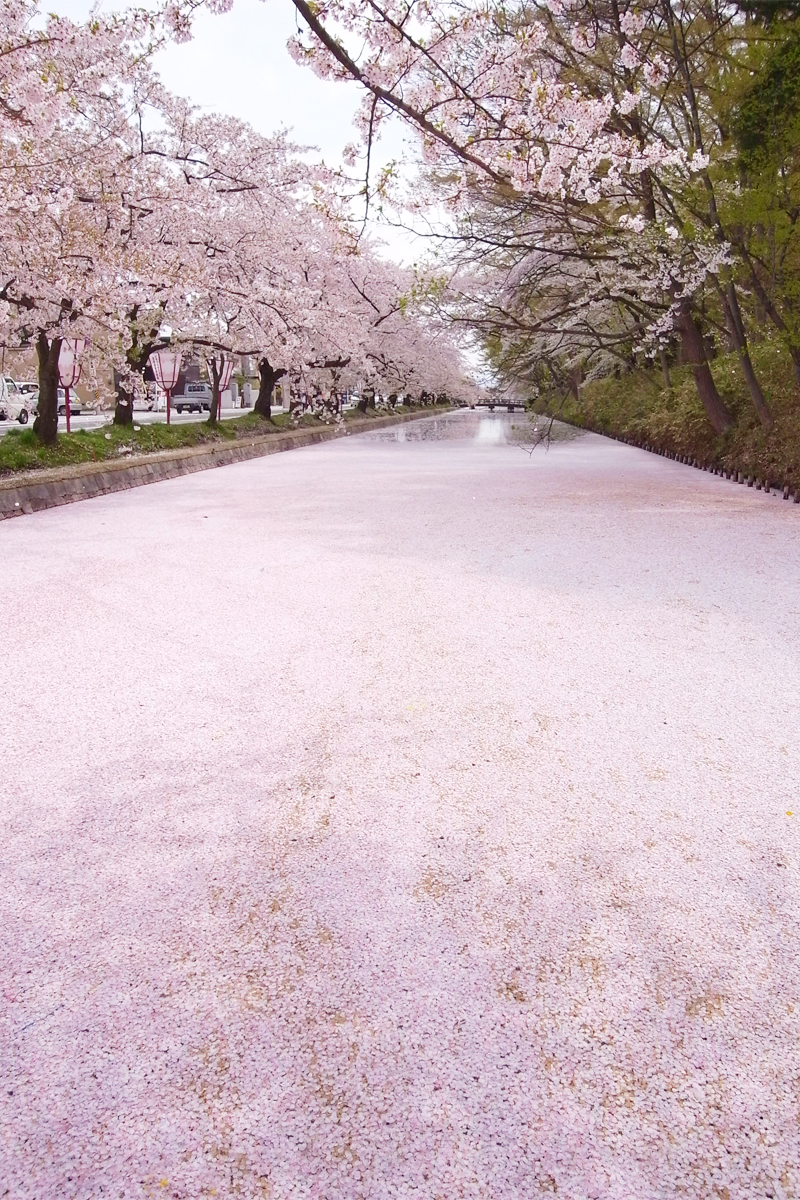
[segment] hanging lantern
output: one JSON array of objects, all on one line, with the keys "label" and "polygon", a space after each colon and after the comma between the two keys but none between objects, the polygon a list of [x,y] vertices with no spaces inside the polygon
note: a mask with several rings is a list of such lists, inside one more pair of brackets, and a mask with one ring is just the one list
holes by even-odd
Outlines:
[{"label": "hanging lantern", "polygon": [[223,358],[221,362],[220,371],[220,378],[219,385],[220,393],[224,392],[229,386],[233,371],[234,363],[232,358]]},{"label": "hanging lantern", "polygon": [[71,413],[70,392],[77,384],[81,377],[82,369],[79,359],[80,352],[85,348],[86,340],[76,338],[62,339],[59,353],[58,366],[58,373],[59,383],[65,393],[65,412],[67,433],[71,432]]},{"label": "hanging lantern", "polygon": [[149,363],[156,381],[166,395],[166,402],[167,424],[171,424],[171,395],[178,382],[182,363],[182,355],[178,352],[162,349],[150,354]]}]

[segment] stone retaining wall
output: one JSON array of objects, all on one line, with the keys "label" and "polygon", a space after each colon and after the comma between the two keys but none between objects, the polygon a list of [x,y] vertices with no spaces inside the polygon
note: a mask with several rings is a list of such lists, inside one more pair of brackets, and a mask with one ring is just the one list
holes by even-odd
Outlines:
[{"label": "stone retaining wall", "polygon": [[[195,472],[318,443],[343,435],[336,426],[322,426],[318,428],[292,430],[258,436],[230,443],[188,447],[120,460],[89,463],[25,473],[0,479],[0,520]],[[435,411],[397,414],[350,421],[344,426],[348,433],[363,432],[435,415]]]},{"label": "stone retaining wall", "polygon": [[739,469],[723,467],[710,460],[700,460],[688,455],[683,455],[653,444],[620,434],[620,436],[590,425],[579,425],[561,416],[557,416],[555,420],[582,432],[589,432],[660,456],[700,470],[707,471],[724,479],[751,487],[780,495],[786,500],[792,500],[796,504],[800,504],[800,487],[787,481],[776,483],[774,474],[769,480]]},{"label": "stone retaining wall", "polygon": [[796,504],[800,504],[800,488],[794,487],[788,482],[776,482],[758,476],[731,468],[722,467],[710,461],[701,461],[691,456],[683,455],[635,439],[603,432],[599,430],[590,430],[582,426],[572,426],[591,432],[595,432],[610,439],[666,458],[700,470],[707,471],[724,479],[778,495],[785,500],[792,500]]}]

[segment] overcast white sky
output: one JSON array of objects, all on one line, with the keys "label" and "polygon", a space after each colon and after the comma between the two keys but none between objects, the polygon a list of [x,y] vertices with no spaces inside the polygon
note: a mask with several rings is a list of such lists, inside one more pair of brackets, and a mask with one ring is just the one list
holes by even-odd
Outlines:
[{"label": "overcast white sky", "polygon": [[193,42],[169,47],[155,62],[169,89],[192,97],[195,102],[211,110],[231,113],[248,121],[263,133],[270,133],[282,125],[293,127],[297,141],[319,146],[327,162],[338,163],[345,143],[353,140],[352,119],[358,100],[357,88],[318,79],[310,70],[297,66],[286,51],[286,41],[295,32],[294,8],[289,0],[237,0],[231,12],[217,17],[204,11],[198,15]]},{"label": "overcast white sky", "polygon": [[[295,30],[295,9],[289,0],[235,0],[232,11],[219,17],[202,10],[196,20],[192,42],[171,46],[157,56],[155,64],[167,87],[205,109],[237,116],[267,135],[284,126],[293,130],[294,140],[303,145],[317,146],[328,165],[339,165],[344,145],[357,139],[351,122],[360,97],[357,86],[320,80],[310,69],[296,65],[285,46]],[[414,261],[423,251],[419,242],[407,235],[384,228],[374,231],[387,242],[387,252],[404,261]],[[394,158],[404,158],[404,133],[397,127],[386,132],[378,149],[377,165]],[[84,19],[90,8],[89,0],[49,0],[56,12]],[[106,10],[124,8],[124,0],[105,0],[101,7]]]}]

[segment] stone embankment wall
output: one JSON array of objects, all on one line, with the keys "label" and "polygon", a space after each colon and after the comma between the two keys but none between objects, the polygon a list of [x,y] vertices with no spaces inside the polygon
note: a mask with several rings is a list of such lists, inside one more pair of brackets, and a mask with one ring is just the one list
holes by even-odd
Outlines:
[{"label": "stone embankment wall", "polygon": [[588,425],[577,425],[558,416],[558,420],[584,432],[593,432],[626,445],[644,450],[697,469],[707,471],[724,479],[771,493],[776,492],[786,500],[791,500],[800,505],[800,487],[794,486],[787,482],[777,482],[738,470],[721,467],[711,462],[703,462],[693,457],[668,451],[646,442],[612,434],[603,430],[595,429]]},{"label": "stone embankment wall", "polygon": [[[318,443],[345,435],[337,426],[322,426],[268,434],[230,443],[189,447],[114,461],[104,461],[32,472],[0,479],[0,519],[11,517],[172,478],[178,476]],[[345,427],[347,433],[363,432],[435,415],[434,410],[349,421]]]},{"label": "stone embankment wall", "polygon": [[778,483],[736,470],[723,468],[710,463],[703,463],[697,459],[663,450],[648,444],[643,444],[627,438],[614,438],[613,435],[603,434],[628,445],[634,446],[695,468],[706,471],[733,482],[769,492],[777,491],[786,500],[792,499],[795,504],[800,503],[800,488],[794,488],[788,483]]}]

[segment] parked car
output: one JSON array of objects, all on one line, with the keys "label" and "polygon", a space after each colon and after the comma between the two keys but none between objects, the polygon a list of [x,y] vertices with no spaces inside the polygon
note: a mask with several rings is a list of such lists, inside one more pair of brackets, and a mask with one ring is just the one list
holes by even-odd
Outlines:
[{"label": "parked car", "polygon": [[210,411],[212,399],[212,390],[209,383],[186,383],[183,393],[171,397],[171,407],[180,414],[185,409],[191,412]]},{"label": "parked car", "polygon": [[[66,397],[64,389],[58,387],[58,415],[62,416],[66,416]],[[75,397],[73,393],[70,397],[70,414],[73,416],[81,414],[82,410],[81,403]]]},{"label": "parked car", "polygon": [[133,407],[134,411],[153,411],[157,406],[158,397],[148,390],[143,392],[138,386],[134,391]]},{"label": "parked car", "polygon": [[33,407],[30,401],[11,377],[0,376],[0,421],[16,420],[22,425],[27,424]]}]

